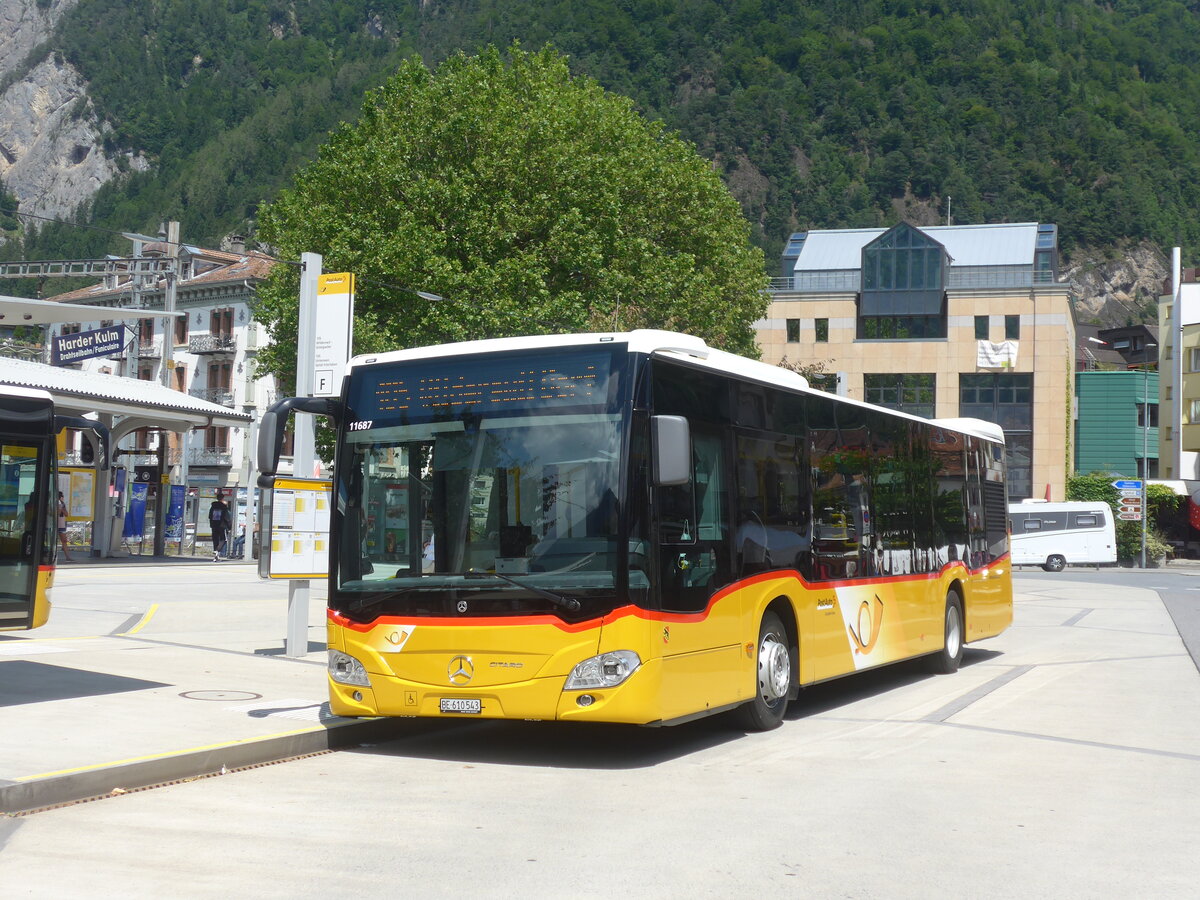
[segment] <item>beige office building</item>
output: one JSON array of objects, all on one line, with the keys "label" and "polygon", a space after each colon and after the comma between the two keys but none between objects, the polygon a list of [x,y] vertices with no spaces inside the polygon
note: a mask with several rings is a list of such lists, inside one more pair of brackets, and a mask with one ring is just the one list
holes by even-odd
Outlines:
[{"label": "beige office building", "polygon": [[1075,328],[1066,284],[1057,282],[1057,227],[1038,223],[919,227],[903,223],[892,228],[815,231],[793,234],[784,253],[782,277],[774,279],[768,317],[755,324],[764,361],[824,366],[826,388],[847,396],[931,418],[977,417],[998,423],[1006,430],[1010,497],[1063,498],[1071,460],[1072,387]]}]

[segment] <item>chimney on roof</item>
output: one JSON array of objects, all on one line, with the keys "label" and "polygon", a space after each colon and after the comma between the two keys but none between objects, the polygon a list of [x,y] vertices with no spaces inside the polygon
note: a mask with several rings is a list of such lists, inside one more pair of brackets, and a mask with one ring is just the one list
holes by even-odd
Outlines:
[{"label": "chimney on roof", "polygon": [[229,237],[230,245],[230,252],[240,254],[245,252],[245,236],[238,234],[234,234]]}]

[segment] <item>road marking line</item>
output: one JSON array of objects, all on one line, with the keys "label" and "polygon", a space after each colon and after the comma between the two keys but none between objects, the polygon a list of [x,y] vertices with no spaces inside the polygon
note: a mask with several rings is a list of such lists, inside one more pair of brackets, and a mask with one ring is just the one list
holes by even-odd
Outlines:
[{"label": "road marking line", "polygon": [[114,761],[58,770],[14,778],[14,782],[28,782],[46,778],[96,770],[145,761],[168,758],[192,753],[215,750],[268,740],[327,730],[327,728],[319,726],[240,739],[178,750],[127,758]]},{"label": "road marking line", "polygon": [[147,611],[136,625],[128,631],[120,633],[120,636],[132,635],[137,633],[148,624],[159,608],[159,604],[153,604]]}]

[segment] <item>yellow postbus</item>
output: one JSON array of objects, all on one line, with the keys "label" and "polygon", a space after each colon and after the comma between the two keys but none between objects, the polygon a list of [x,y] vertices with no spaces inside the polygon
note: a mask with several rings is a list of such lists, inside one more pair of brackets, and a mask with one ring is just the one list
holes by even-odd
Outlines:
[{"label": "yellow postbus", "polygon": [[322,411],[338,420],[328,603],[329,687],[333,712],[345,716],[483,717],[666,725],[731,710],[752,730],[776,727],[803,686],[914,657],[925,657],[936,672],[955,671],[966,643],[997,635],[1012,622],[1003,437],[998,426],[975,420],[931,421],[816,391],[797,374],[710,348],[694,337],[657,331],[488,340],[400,351],[351,360],[339,400],[284,400],[263,419],[259,465],[273,474],[287,412]]},{"label": "yellow postbus", "polygon": [[0,385],[0,631],[36,628],[46,623],[50,610],[50,596],[57,550],[57,434],[68,426],[94,432],[98,446],[96,457],[98,469],[107,470],[108,430],[102,424],[81,418],[56,415],[51,395],[43,391]]}]

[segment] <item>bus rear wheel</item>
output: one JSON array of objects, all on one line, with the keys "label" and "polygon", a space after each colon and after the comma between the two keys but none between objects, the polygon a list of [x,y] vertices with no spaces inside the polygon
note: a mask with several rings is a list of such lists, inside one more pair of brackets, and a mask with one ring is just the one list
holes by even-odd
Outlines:
[{"label": "bus rear wheel", "polygon": [[789,638],[781,620],[775,613],[767,611],[761,621],[757,647],[755,691],[754,698],[737,710],[740,723],[746,730],[765,731],[777,728],[783,721],[791,688],[792,666]]},{"label": "bus rear wheel", "polygon": [[1066,563],[1065,558],[1060,555],[1050,555],[1043,566],[1044,571],[1056,573],[1064,570]]},{"label": "bus rear wheel", "polygon": [[952,590],[947,593],[944,616],[944,644],[941,650],[927,658],[930,671],[939,674],[949,674],[957,671],[961,663],[964,641],[963,610],[961,597],[956,591]]}]

